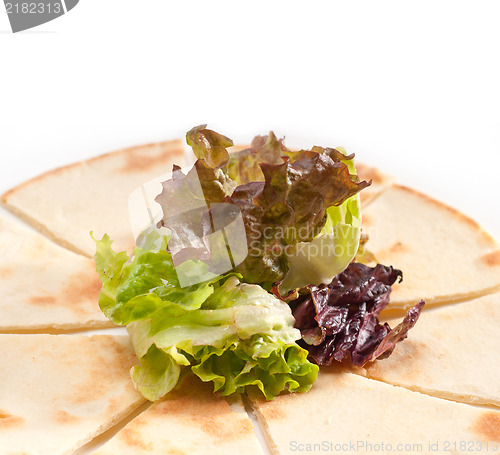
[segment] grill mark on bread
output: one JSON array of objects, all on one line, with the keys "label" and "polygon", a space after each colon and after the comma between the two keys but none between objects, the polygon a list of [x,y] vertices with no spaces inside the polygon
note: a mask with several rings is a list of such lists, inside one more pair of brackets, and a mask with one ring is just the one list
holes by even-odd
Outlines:
[{"label": "grill mark on bread", "polygon": [[82,377],[80,384],[76,385],[72,394],[66,398],[70,402],[78,404],[82,404],[99,400],[102,395],[114,388],[116,383],[123,383],[124,379],[132,386],[129,376],[129,371],[132,366],[138,362],[136,357],[131,347],[123,345],[116,340],[111,336],[103,335],[90,338],[90,342],[79,346],[79,355],[85,358],[90,357],[97,358],[96,365],[89,373],[87,377]]},{"label": "grill mark on bread", "polygon": [[[372,182],[376,184],[383,183],[384,178],[380,171],[376,168],[360,163],[356,163],[356,170],[361,181],[362,180],[368,180],[366,181],[372,180]],[[363,194],[362,192],[359,194]]]},{"label": "grill mark on bread", "polygon": [[362,227],[367,227],[374,223],[373,222],[372,218],[368,215],[364,213],[363,212],[362,219]]},{"label": "grill mark on bread", "polygon": [[182,141],[177,140],[140,145],[118,150],[111,151],[85,160],[59,167],[44,173],[24,182],[17,186],[9,190],[0,196],[0,201],[7,203],[11,197],[26,187],[30,187],[32,184],[42,182],[47,178],[51,178],[56,175],[64,174],[77,168],[83,168],[90,165],[93,166],[102,162],[106,162],[112,156],[135,154],[142,152],[147,154],[152,148],[164,149],[166,155],[179,156],[183,156],[183,150]]},{"label": "grill mark on bread", "polygon": [[4,429],[9,429],[13,427],[20,426],[24,423],[24,419],[20,417],[12,415],[4,411],[0,410],[0,431]]},{"label": "grill mark on bread", "polygon": [[483,439],[485,438],[491,441],[500,441],[500,412],[487,412],[482,414],[473,427],[473,431],[479,436]]},{"label": "grill mark on bread", "polygon": [[[131,150],[126,156],[126,161],[122,167],[117,170],[120,173],[128,173],[135,172],[133,173],[147,171],[163,163],[170,166],[172,165],[176,158],[183,158],[183,148],[168,148],[162,151],[158,155],[152,156],[144,153],[144,149],[140,149]],[[166,173],[172,170],[171,168],[166,168],[164,173]],[[161,145],[156,147],[161,150]]]},{"label": "grill mark on bread", "polygon": [[493,267],[500,266],[500,250],[497,250],[482,256],[480,259],[484,263],[488,266]]},{"label": "grill mark on bread", "polygon": [[150,452],[154,450],[154,448],[151,442],[145,442],[141,437],[140,432],[136,430],[135,426],[131,426],[123,429],[121,435],[123,439],[127,446],[132,447],[136,450],[140,450],[146,452]]},{"label": "grill mark on bread", "polygon": [[0,279],[11,277],[14,273],[14,272],[11,268],[7,267],[0,267]]},{"label": "grill mark on bread", "polygon": [[90,260],[87,271],[70,276],[59,293],[52,294],[36,295],[32,296],[28,299],[28,303],[37,306],[54,306],[58,305],[70,310],[79,316],[84,316],[98,309],[98,298],[100,290],[102,286],[99,276],[93,268],[93,264]]},{"label": "grill mark on bread", "polygon": [[72,424],[78,422],[80,419],[80,417],[70,414],[64,410],[60,410],[56,412],[55,417],[56,422],[62,425],[67,424]]},{"label": "grill mark on bread", "polygon": [[40,306],[44,306],[53,305],[57,303],[57,298],[52,295],[46,295],[44,296],[33,296],[29,298],[28,302],[33,305]]},{"label": "grill mark on bread", "polygon": [[399,241],[397,242],[396,242],[390,247],[386,253],[382,253],[383,255],[386,254],[388,255],[393,254],[399,253],[407,251],[407,247],[400,241]]},{"label": "grill mark on bread", "polygon": [[254,428],[248,419],[240,419],[237,415],[232,413],[231,409],[223,397],[213,393],[211,384],[204,383],[195,376],[191,375],[184,379],[181,388],[169,392],[163,401],[156,404],[150,411],[159,415],[166,414],[182,421],[189,425],[196,425],[205,433],[218,440],[223,441],[233,440],[252,433]]},{"label": "grill mark on bread", "polygon": [[265,407],[260,410],[267,420],[280,420],[286,417],[285,413],[280,409],[280,405],[277,401],[279,398],[280,402],[283,400],[282,396],[277,398],[271,403],[267,403]]},{"label": "grill mark on bread", "polygon": [[89,267],[88,273],[84,273],[72,275],[63,289],[61,294],[61,298],[66,301],[72,302],[72,304],[81,304],[88,301],[96,302],[96,307],[98,298],[102,285],[98,273],[95,271],[92,263]]}]

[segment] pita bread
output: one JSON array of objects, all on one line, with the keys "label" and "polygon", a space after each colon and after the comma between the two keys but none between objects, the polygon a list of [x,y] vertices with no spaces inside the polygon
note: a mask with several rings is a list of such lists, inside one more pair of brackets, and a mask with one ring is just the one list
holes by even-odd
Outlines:
[{"label": "pita bread", "polygon": [[423,313],[406,340],[399,344],[388,359],[377,361],[358,371],[368,377],[440,397],[463,402],[495,405],[500,407],[500,381],[492,368],[500,364],[500,353],[497,348],[500,344],[500,294],[493,294],[467,302],[438,308]]},{"label": "pita bread", "polygon": [[232,397],[233,402],[231,407],[223,397],[213,393],[211,384],[203,383],[193,375],[185,378],[180,389],[169,392],[166,397],[152,406],[133,420],[92,455],[138,455],[142,454],[161,455],[169,453],[214,455],[225,454],[262,454],[259,442],[239,396]]},{"label": "pita bread", "polygon": [[500,246],[477,223],[459,212],[419,192],[399,185],[395,185],[387,189],[363,211],[363,230],[370,236],[366,247],[374,253],[378,262],[387,265],[391,265],[403,271],[403,283],[393,285],[390,308],[408,308],[424,298],[428,307],[435,304],[459,301],[477,297],[494,291],[500,288]]},{"label": "pita bread", "polygon": [[106,154],[48,172],[22,184],[4,194],[1,199],[8,209],[63,246],[81,254],[93,256],[95,252],[95,243],[89,236],[89,231],[94,231],[96,238],[100,238],[107,232],[114,241],[113,245],[116,251],[131,250],[135,243],[131,232],[128,208],[128,198],[130,193],[143,183],[172,170],[172,164],[182,165],[184,160],[184,150],[181,140],[139,146]]},{"label": "pita bread", "polygon": [[[259,420],[265,429],[272,452],[278,454],[323,452],[371,454],[378,453],[450,453],[454,445],[448,445],[448,451],[445,450],[447,441],[498,441],[500,437],[500,412],[435,398],[330,368],[321,371],[312,389],[305,394],[297,393],[279,396],[275,401],[267,402],[251,398]],[[437,445],[438,450],[429,449],[432,443]]]},{"label": "pita bread", "polygon": [[0,450],[2,454],[49,455],[69,454],[116,423],[134,409],[146,401],[134,388],[128,370],[137,361],[127,336],[39,335],[0,335],[0,364],[2,383],[0,390]]},{"label": "pita bread", "polygon": [[0,331],[38,330],[47,329],[63,330],[114,326],[100,310],[97,301],[102,286],[93,261],[65,249],[5,214],[0,213],[0,315]]},{"label": "pita bread", "polygon": [[372,167],[362,163],[356,162],[356,169],[360,179],[368,181],[372,180],[372,184],[367,188],[360,192],[360,199],[363,208],[368,206],[372,202],[386,189],[393,183],[394,179],[390,176],[381,172],[381,171],[374,167]]}]

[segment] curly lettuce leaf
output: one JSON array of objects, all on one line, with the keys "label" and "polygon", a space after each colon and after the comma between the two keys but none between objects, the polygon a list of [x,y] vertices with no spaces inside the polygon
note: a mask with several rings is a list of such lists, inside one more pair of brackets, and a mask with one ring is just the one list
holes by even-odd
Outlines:
[{"label": "curly lettuce leaf", "polygon": [[287,344],[280,340],[273,340],[266,336],[256,335],[251,338],[234,344],[228,349],[217,348],[210,346],[205,346],[195,352],[195,358],[200,362],[192,368],[193,372],[203,380],[214,382],[214,391],[220,391],[222,395],[229,395],[235,392],[243,392],[246,386],[257,386],[268,400],[272,400],[284,390],[288,390],[292,392],[305,392],[309,390],[317,375],[317,369],[311,364],[307,362],[307,351],[294,344]]},{"label": "curly lettuce leaf", "polygon": [[[307,352],[296,344],[301,332],[294,327],[294,320],[289,306],[264,290],[260,286],[241,283],[235,273],[213,279],[197,285],[181,288],[178,282],[170,253],[158,246],[165,246],[165,238],[153,231],[142,238],[142,244],[154,249],[136,248],[131,259],[124,253],[114,253],[108,236],[97,242],[96,264],[104,285],[99,302],[104,313],[117,324],[126,325],[140,363],[131,370],[132,377],[139,391],[147,398],[154,401],[160,398],[175,386],[183,367],[188,367],[204,381],[214,381],[215,389],[226,395],[243,390],[246,385],[256,384],[269,400],[283,391],[306,391],[317,376],[318,367],[307,360]],[[185,261],[183,267],[198,267],[194,261]]]},{"label": "curly lettuce leaf", "polygon": [[[223,262],[227,251],[220,237],[211,235],[219,229],[217,224],[227,225],[233,220],[226,204],[220,204],[226,196],[231,194],[236,184],[220,169],[210,167],[203,159],[199,159],[185,176],[179,168],[174,167],[172,178],[162,183],[162,192],[154,199],[162,206],[163,216],[159,225],[168,228],[171,233],[167,249],[173,254],[173,261],[176,266],[187,260],[194,260],[207,261],[216,266]],[[216,275],[219,270],[212,270]],[[212,213],[218,209],[217,215]],[[220,257],[220,261],[215,260]]]},{"label": "curly lettuce leaf", "polygon": [[[249,255],[236,269],[247,282],[265,284],[283,280],[290,268],[290,257],[297,256],[291,278],[287,280],[287,287],[296,286],[296,278],[307,265],[320,254],[328,255],[329,261],[334,261],[337,253],[331,244],[335,236],[339,237],[345,246],[352,246],[354,251],[339,255],[339,269],[346,266],[354,256],[359,242],[359,205],[355,195],[370,183],[358,181],[356,174],[351,174],[348,166],[344,163],[349,157],[334,149],[322,149],[316,147],[311,151],[303,151],[292,164],[285,156],[283,164],[261,163],[260,167],[264,175],[265,182],[254,182],[238,186],[226,200],[240,208],[245,226]],[[318,236],[322,237],[315,243],[327,241],[327,253],[324,249],[318,253],[316,243],[304,256],[300,252],[306,243],[310,244]],[[319,262],[318,268],[323,271],[332,269],[323,256]],[[321,282],[317,275],[312,282]],[[337,223],[341,219],[344,224]]]},{"label": "curly lettuce leaf", "polygon": [[207,125],[201,125],[191,129],[186,135],[186,142],[192,147],[193,151],[197,158],[205,160],[208,165],[213,168],[219,168],[225,166],[229,160],[229,154],[226,148],[233,146],[233,141],[229,138],[206,128]]},{"label": "curly lettuce leaf", "polygon": [[264,181],[264,175],[260,167],[260,163],[277,164],[283,164],[282,156],[287,156],[292,163],[303,151],[292,151],[284,145],[283,139],[278,139],[272,131],[266,136],[256,136],[252,142],[250,148],[239,151],[231,154],[227,167],[228,176],[239,185],[246,184],[252,182]]},{"label": "curly lettuce leaf", "polygon": [[379,264],[373,268],[357,263],[352,263],[328,285],[308,286],[301,291],[301,295],[290,302],[296,322],[295,326],[300,329],[303,340],[301,344],[308,349],[310,357],[319,365],[327,365],[348,360],[352,365],[361,366],[378,358],[387,357],[395,347],[396,343],[406,338],[408,332],[415,324],[424,305],[423,300],[409,310],[402,323],[392,330],[387,323],[381,324],[378,319],[380,312],[388,305],[392,284],[402,279],[402,274],[399,270]]},{"label": "curly lettuce leaf", "polygon": [[181,288],[177,276],[170,253],[166,252],[166,238],[156,231],[153,231],[146,236],[147,240],[143,241],[144,245],[157,250],[152,250],[138,247],[134,248],[133,258],[129,258],[126,252],[115,253],[111,246],[112,242],[106,233],[101,240],[96,241],[97,248],[95,257],[96,267],[103,284],[99,297],[99,305],[104,314],[111,320],[117,324],[124,325],[150,316],[170,302],[174,302],[185,308],[192,309],[199,308],[214,290],[214,283],[218,283],[218,277],[211,281],[206,281],[200,285]]},{"label": "curly lettuce leaf", "polygon": [[[289,269],[280,286],[280,291],[284,293],[311,284],[329,283],[333,278],[347,267],[359,253],[361,230],[361,213],[359,193],[348,198],[341,204],[328,207],[326,211],[326,221],[320,233],[312,241],[299,243],[289,254]],[[357,175],[352,154],[348,156],[342,148],[334,149],[322,149],[317,147],[314,149],[324,153],[335,153],[335,157],[347,166],[350,177],[356,181]]]},{"label": "curly lettuce leaf", "polygon": [[[310,150],[291,151],[271,132],[268,136],[256,137],[249,148],[226,156],[226,147],[233,142],[202,126],[193,128],[186,136],[198,159],[193,168],[186,176],[176,177],[164,183],[162,192],[156,199],[163,208],[163,225],[172,230],[169,248],[174,254],[174,262],[177,266],[185,260],[200,260],[212,264],[212,270],[228,254],[223,245],[209,243],[214,238],[214,220],[223,220],[227,226],[241,216],[247,244],[244,253],[230,264],[248,283],[258,283],[268,289],[275,281],[283,281],[281,288],[283,292],[306,284],[328,282],[352,261],[359,247],[361,217],[357,193],[371,183],[358,181],[352,155],[348,155],[341,149],[314,147]],[[195,180],[202,187],[195,193],[190,182]]]}]

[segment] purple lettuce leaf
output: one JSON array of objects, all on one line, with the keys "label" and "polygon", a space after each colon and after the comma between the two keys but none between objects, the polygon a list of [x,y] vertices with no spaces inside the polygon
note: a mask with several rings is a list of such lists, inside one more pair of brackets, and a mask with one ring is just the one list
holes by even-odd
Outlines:
[{"label": "purple lettuce leaf", "polygon": [[319,365],[329,365],[335,362],[350,361],[352,365],[361,366],[370,361],[389,356],[397,343],[405,338],[408,332],[415,324],[424,305],[423,300],[408,311],[403,321],[393,329],[386,323],[381,325],[378,318],[381,311],[388,305],[392,284],[402,279],[402,271],[379,264],[372,268],[360,263],[351,263],[345,271],[335,277],[329,285],[309,286],[301,290],[300,294],[296,299],[289,301],[296,321],[296,327],[300,329],[302,334],[302,344],[309,352],[310,357]]},{"label": "purple lettuce leaf", "polygon": [[222,220],[218,224],[223,227],[240,216],[244,226],[247,256],[234,263],[234,270],[242,274],[244,281],[269,287],[272,283],[283,279],[289,269],[289,256],[295,252],[294,248],[302,242],[310,242],[320,233],[327,219],[326,211],[329,207],[338,206],[370,184],[351,173],[353,155],[348,156],[335,149],[318,147],[298,152],[291,151],[271,132],[268,136],[258,137],[253,141],[251,148],[237,153],[230,158],[227,150],[232,144],[231,140],[201,125],[187,132],[187,140],[198,159],[192,169],[185,175],[177,168],[173,178],[163,183],[163,191],[156,199],[163,209],[162,225],[173,231],[168,247],[172,253],[176,264],[188,259],[209,260],[213,255],[206,236],[216,232],[214,220]]},{"label": "purple lettuce leaf", "polygon": [[298,242],[309,242],[319,234],[326,221],[326,209],[331,206],[337,206],[369,185],[368,181],[358,182],[357,177],[350,175],[348,167],[341,161],[347,157],[334,149],[322,149],[315,147],[316,151],[303,151],[293,163],[284,155],[282,164],[261,163],[260,167],[264,177],[264,182],[253,182],[238,186],[230,197],[224,200],[240,207],[247,236],[249,256],[236,268],[248,283],[271,283],[282,280],[289,268],[288,256]]},{"label": "purple lettuce leaf", "polygon": [[158,226],[164,226],[171,230],[171,237],[168,243],[168,249],[173,255],[173,261],[177,265],[189,259],[197,259],[205,261],[212,257],[212,249],[207,241],[208,235],[215,231],[211,209],[220,206],[225,197],[232,193],[235,184],[221,169],[209,167],[203,159],[198,159],[186,175],[176,165],[173,169],[172,178],[162,183],[162,191],[155,199],[161,206],[164,214]]}]

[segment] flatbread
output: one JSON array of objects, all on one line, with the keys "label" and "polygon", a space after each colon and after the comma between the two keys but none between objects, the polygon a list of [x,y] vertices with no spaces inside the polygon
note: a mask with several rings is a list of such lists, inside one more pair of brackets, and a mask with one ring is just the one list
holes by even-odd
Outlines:
[{"label": "flatbread", "polygon": [[278,454],[301,453],[357,453],[361,454],[400,453],[420,453],[425,454],[448,453],[471,453],[460,447],[460,441],[473,441],[475,451],[479,446],[478,440],[484,442],[482,446],[485,454],[486,442],[498,441],[500,437],[500,412],[435,398],[331,368],[323,368],[311,390],[305,394],[297,393],[279,396],[275,401],[267,402],[251,397],[258,418],[265,430],[273,453]]},{"label": "flatbread", "polygon": [[0,389],[0,450],[1,454],[50,455],[69,454],[116,423],[146,401],[134,388],[129,373],[130,367],[137,362],[128,338],[124,336],[45,335],[0,335],[0,375],[2,382]]},{"label": "flatbread", "polygon": [[477,297],[500,289],[500,246],[477,223],[456,210],[414,190],[398,185],[389,188],[373,201],[363,212],[363,229],[370,236],[366,247],[375,254],[377,261],[386,265],[391,265],[403,271],[403,283],[393,285],[390,308],[408,308],[424,298],[428,307],[436,304],[460,301]]},{"label": "flatbread", "polygon": [[500,407],[500,381],[494,370],[500,363],[500,353],[498,349],[500,345],[500,294],[496,293],[470,301],[434,309],[423,313],[415,327],[411,330],[407,339],[399,343],[390,357],[373,363],[358,372],[369,377],[439,397],[469,403],[489,404]]},{"label": "flatbread", "polygon": [[193,455],[246,454],[263,454],[259,442],[239,396],[232,397],[231,407],[222,396],[213,393],[213,385],[202,382],[193,375],[185,378],[180,389],[169,392],[165,398],[153,405],[133,420],[92,455],[135,455],[146,454],[150,455],[177,454]]},{"label": "flatbread", "polygon": [[[135,243],[130,225],[128,205],[128,196],[142,184],[171,171],[173,164],[184,165],[186,161],[183,140],[174,140],[128,148],[99,156],[50,171],[26,182],[8,191],[2,195],[0,200],[8,209],[63,246],[83,255],[92,256],[95,252],[95,244],[88,235],[93,230],[97,238],[107,232],[114,241],[114,249],[131,251]],[[391,183],[392,179],[375,168],[357,163],[358,173],[362,179],[373,180],[372,186],[361,192],[361,201],[365,207]],[[236,151],[246,148],[245,146],[234,146],[229,151]]]},{"label": "flatbread", "polygon": [[100,311],[97,301],[101,283],[93,261],[63,248],[13,218],[0,212],[0,331],[39,330],[45,329],[64,330],[115,326]]},{"label": "flatbread", "polygon": [[184,159],[184,149],[181,140],[177,140],[134,147],[110,153],[53,170],[26,182],[5,193],[0,199],[8,209],[63,246],[81,254],[93,256],[95,252],[95,244],[88,234],[93,230],[96,237],[100,238],[107,232],[114,241],[113,247],[117,251],[126,250],[131,251],[135,243],[129,221],[128,200],[129,194],[143,183],[163,174],[170,172],[173,164],[183,165]]},{"label": "flatbread", "polygon": [[356,169],[360,180],[372,181],[371,185],[362,191],[360,193],[360,198],[363,209],[376,199],[379,195],[393,183],[394,178],[386,174],[382,173],[379,169],[362,163],[356,162]]}]

